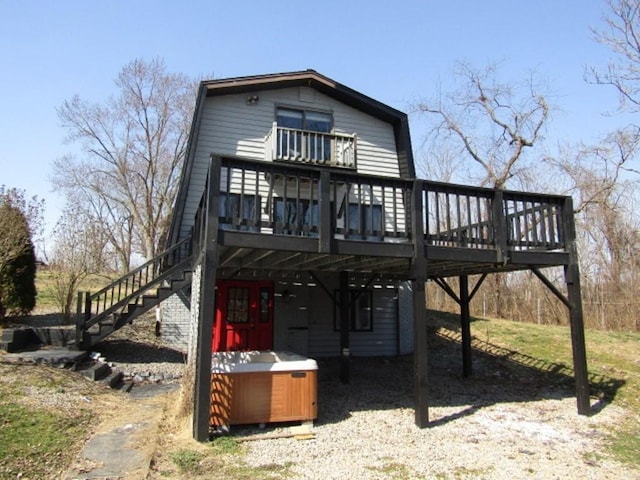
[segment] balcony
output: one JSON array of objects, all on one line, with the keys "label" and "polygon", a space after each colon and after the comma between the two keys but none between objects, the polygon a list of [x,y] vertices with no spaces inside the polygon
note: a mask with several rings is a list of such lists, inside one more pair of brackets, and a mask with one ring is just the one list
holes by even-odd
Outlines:
[{"label": "balcony", "polygon": [[357,135],[351,135],[327,133],[289,128],[279,126],[274,122],[271,130],[265,140],[265,152],[267,161],[278,161],[302,164],[333,167],[356,170]]},{"label": "balcony", "polygon": [[[222,255],[220,267],[242,269],[298,270],[316,268],[382,272],[407,276],[412,259],[422,250],[428,262],[429,276],[440,277],[568,264],[568,246],[566,239],[572,227],[572,208],[568,197],[498,190],[418,180],[412,180],[356,174],[352,171],[316,168],[298,164],[269,163],[227,158],[214,158],[212,164],[212,194],[216,199],[216,227]],[[194,239],[200,244],[208,194],[206,187],[194,226]]]}]

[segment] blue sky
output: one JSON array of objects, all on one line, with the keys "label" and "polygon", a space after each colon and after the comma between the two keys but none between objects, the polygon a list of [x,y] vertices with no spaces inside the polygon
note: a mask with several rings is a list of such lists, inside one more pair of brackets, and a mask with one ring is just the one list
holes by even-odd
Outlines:
[{"label": "blue sky", "polygon": [[[412,102],[430,96],[439,84],[446,86],[456,60],[464,59],[479,66],[499,59],[505,77],[520,80],[532,69],[547,80],[557,109],[547,136],[553,141],[594,141],[623,122],[621,118],[601,115],[616,106],[616,95],[610,88],[585,84],[583,77],[586,65],[605,65],[611,52],[595,42],[589,28],[602,26],[602,14],[607,10],[604,0],[519,0],[379,1],[254,1],[244,0],[174,1],[0,0],[0,184],[24,189],[47,200],[47,221],[51,227],[59,213],[61,202],[51,191],[49,179],[52,161],[73,149],[64,143],[65,132],[59,127],[55,109],[76,93],[87,100],[101,101],[113,93],[113,80],[123,65],[136,58],[163,58],[169,70],[197,77],[224,77],[312,69],[401,110],[408,111]],[[412,139],[416,150],[424,133],[420,120],[412,118]]]}]

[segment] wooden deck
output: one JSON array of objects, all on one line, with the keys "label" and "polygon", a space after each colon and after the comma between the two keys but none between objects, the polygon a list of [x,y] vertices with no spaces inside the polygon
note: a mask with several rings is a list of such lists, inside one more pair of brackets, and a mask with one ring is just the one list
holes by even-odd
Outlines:
[{"label": "wooden deck", "polygon": [[[342,271],[400,279],[412,279],[412,262],[416,256],[425,258],[427,279],[568,265],[570,261],[567,237],[574,227],[570,197],[489,189],[419,180],[409,180],[359,175],[343,171],[214,157],[211,170],[219,175],[212,198],[217,198],[219,259],[218,270],[221,277],[236,275],[249,270],[254,276],[265,272]],[[205,190],[194,226],[194,239],[202,241],[203,211],[209,192]]]}]

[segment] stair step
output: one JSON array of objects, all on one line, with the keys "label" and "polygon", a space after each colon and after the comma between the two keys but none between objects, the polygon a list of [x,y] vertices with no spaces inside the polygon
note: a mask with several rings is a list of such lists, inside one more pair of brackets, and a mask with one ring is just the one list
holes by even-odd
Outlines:
[{"label": "stair step", "polygon": [[119,388],[123,382],[124,376],[123,372],[118,370],[114,370],[104,378],[101,380],[105,383],[108,384],[110,388],[115,389]]},{"label": "stair step", "polygon": [[16,353],[21,351],[38,349],[42,343],[40,339],[32,328],[6,328],[2,330],[0,349],[1,349],[9,353]]},{"label": "stair step", "polygon": [[122,382],[119,387],[119,390],[125,393],[129,393],[132,389],[134,385],[134,383],[131,379],[126,381]]},{"label": "stair step", "polygon": [[37,350],[27,351],[16,353],[8,353],[1,356],[0,359],[6,363],[15,363],[20,364],[24,363],[33,364],[44,364],[54,366],[58,366],[76,365],[85,361],[88,355],[86,351],[72,350],[68,348],[49,348]]},{"label": "stair step", "polygon": [[108,376],[111,372],[111,368],[108,364],[101,362],[96,362],[87,368],[78,370],[80,374],[93,381],[100,380]]}]

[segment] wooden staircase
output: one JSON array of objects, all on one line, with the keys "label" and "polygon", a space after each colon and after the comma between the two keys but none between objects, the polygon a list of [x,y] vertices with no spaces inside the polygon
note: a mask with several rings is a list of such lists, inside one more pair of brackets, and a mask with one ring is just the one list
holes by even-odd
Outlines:
[{"label": "wooden staircase", "polygon": [[80,292],[78,296],[78,318],[76,326],[76,345],[79,349],[86,350],[127,324],[132,323],[135,318],[151,309],[170,296],[188,286],[192,281],[191,238],[187,238],[93,294],[89,292]]}]

